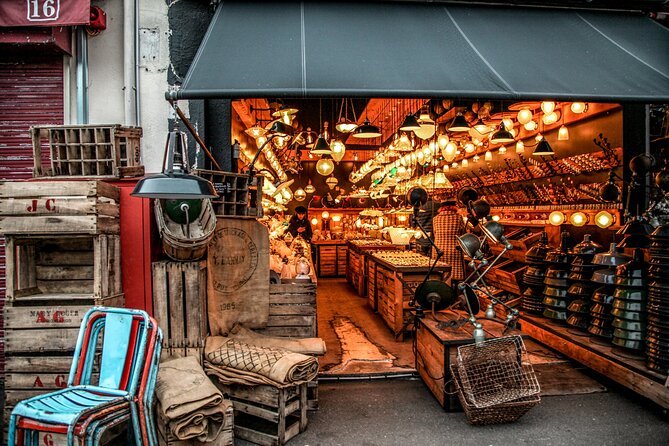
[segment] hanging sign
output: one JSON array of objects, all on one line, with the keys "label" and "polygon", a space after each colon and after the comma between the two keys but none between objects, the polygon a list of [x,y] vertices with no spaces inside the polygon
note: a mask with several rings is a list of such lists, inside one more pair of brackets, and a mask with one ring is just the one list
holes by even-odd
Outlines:
[{"label": "hanging sign", "polygon": [[0,27],[53,26],[77,25],[90,24],[90,0],[2,0],[0,3]]}]

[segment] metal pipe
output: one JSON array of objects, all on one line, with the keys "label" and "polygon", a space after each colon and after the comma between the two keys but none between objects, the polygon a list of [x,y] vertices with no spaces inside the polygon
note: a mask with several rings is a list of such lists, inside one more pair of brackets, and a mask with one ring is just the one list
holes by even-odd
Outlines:
[{"label": "metal pipe", "polygon": [[135,82],[135,122],[136,126],[141,126],[141,105],[139,65],[140,65],[140,37],[139,28],[140,24],[139,21],[140,15],[139,4],[139,0],[134,0],[135,27],[134,38],[134,60]]},{"label": "metal pipe", "polygon": [[124,0],[123,5],[123,79],[124,101],[124,123],[127,125],[136,125],[137,121],[136,110],[137,99],[136,82],[136,65],[137,57],[136,53],[137,49],[136,40],[136,0]]},{"label": "metal pipe", "polygon": [[83,26],[78,26],[77,31],[76,40],[77,44],[76,53],[76,78],[77,124],[88,124],[89,111],[88,102],[88,36]]}]

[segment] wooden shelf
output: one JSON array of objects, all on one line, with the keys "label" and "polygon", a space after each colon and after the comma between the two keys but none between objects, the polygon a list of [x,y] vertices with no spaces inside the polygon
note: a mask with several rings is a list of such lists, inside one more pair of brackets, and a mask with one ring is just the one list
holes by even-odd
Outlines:
[{"label": "wooden shelf", "polygon": [[669,377],[651,370],[646,367],[642,358],[636,358],[628,354],[619,354],[620,350],[611,345],[606,345],[591,341],[593,337],[587,335],[583,336],[572,334],[569,327],[558,325],[536,316],[522,315],[521,320],[522,331],[538,341],[579,362],[585,366],[613,380],[655,403],[665,410],[669,408]]}]

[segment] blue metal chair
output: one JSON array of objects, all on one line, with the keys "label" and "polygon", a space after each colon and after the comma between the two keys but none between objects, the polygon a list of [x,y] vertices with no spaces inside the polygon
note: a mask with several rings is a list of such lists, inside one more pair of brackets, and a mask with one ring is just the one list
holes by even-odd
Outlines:
[{"label": "blue metal chair", "polygon": [[[66,433],[68,445],[74,445],[75,436],[91,445],[98,444],[100,436],[107,428],[129,418],[137,445],[157,445],[151,406],[161,347],[162,334],[156,322],[145,311],[116,308],[96,307],[88,311],[82,322],[68,381],[68,388],[22,401],[13,410],[10,418],[8,441],[9,445],[37,444],[39,432]],[[100,337],[102,341],[98,383],[91,384],[96,354]]]}]

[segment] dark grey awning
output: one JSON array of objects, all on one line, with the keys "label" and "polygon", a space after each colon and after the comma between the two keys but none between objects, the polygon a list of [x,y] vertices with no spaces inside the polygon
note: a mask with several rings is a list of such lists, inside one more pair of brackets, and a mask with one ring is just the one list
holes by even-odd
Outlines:
[{"label": "dark grey awning", "polygon": [[570,100],[664,102],[669,101],[669,29],[645,17],[630,13],[531,8],[452,5],[429,3],[365,3],[307,2],[297,3],[225,2],[220,5],[176,98],[305,97],[333,96],[390,97],[456,97],[530,99],[546,98]]}]

